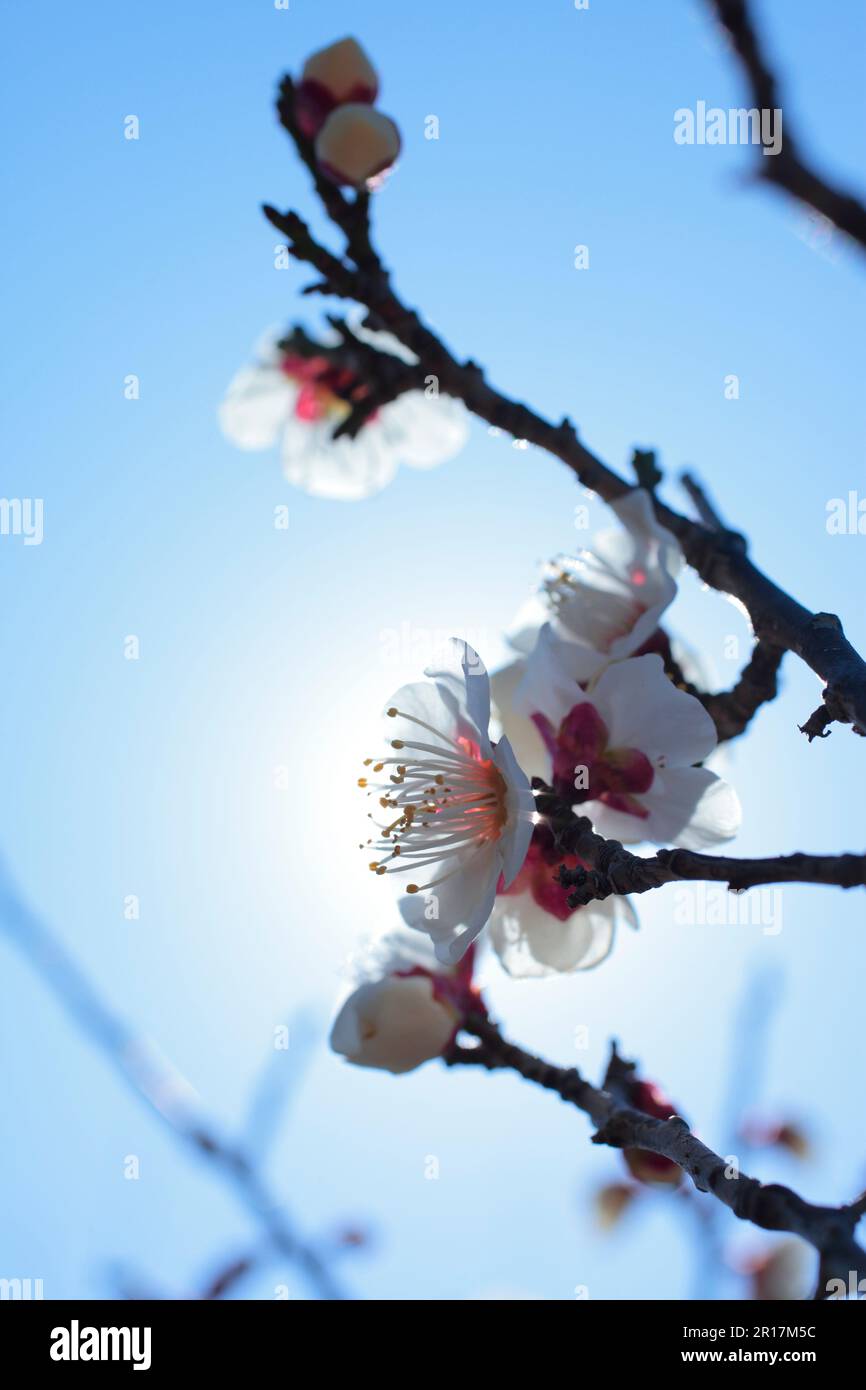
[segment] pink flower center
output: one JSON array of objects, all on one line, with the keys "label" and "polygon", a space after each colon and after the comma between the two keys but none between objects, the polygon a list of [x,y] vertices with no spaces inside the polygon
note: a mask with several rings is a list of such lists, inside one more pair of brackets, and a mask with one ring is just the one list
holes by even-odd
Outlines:
[{"label": "pink flower center", "polygon": [[554,874],[562,863],[570,868],[590,866],[576,856],[564,855],[556,849],[553,834],[547,825],[540,823],[534,829],[527,856],[518,874],[506,890],[501,876],[496,890],[499,895],[506,896],[529,892],[537,905],[561,922],[568,920],[577,909],[570,908],[567,902],[567,891],[554,879]]},{"label": "pink flower center", "polygon": [[638,748],[610,746],[608,728],[593,704],[587,701],[575,705],[556,730],[546,715],[535,713],[532,718],[551,756],[553,781],[557,791],[574,803],[591,800],[600,801],[612,809],[644,819],[649,813],[637,798],[649,790],[655,776],[652,763]]},{"label": "pink flower center", "polygon": [[359,402],[369,395],[370,387],[348,368],[338,366],[322,355],[307,357],[292,352],[284,354],[280,362],[281,371],[299,386],[294,408],[295,416],[306,423],[316,423],[327,417],[345,417],[353,404]]}]

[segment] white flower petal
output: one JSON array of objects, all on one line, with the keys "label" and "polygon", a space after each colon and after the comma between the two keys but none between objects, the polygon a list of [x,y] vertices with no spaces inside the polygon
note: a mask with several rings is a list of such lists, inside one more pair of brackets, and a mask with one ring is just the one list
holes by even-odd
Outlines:
[{"label": "white flower petal", "polygon": [[524,863],[532,834],[535,803],[528,778],[517,762],[508,739],[504,736],[495,747],[494,760],[506,780],[507,790],[506,800],[507,820],[499,843],[504,887],[509,887]]},{"label": "white flower petal", "polygon": [[524,675],[513,696],[513,707],[516,712],[526,714],[543,713],[556,728],[575,705],[586,698],[578,685],[588,681],[604,666],[604,658],[597,652],[571,641],[565,641],[556,635],[551,625],[547,623],[539,633],[535,648],[527,659]]},{"label": "white flower petal", "polygon": [[282,446],[283,471],[289,482],[314,496],[343,500],[360,500],[378,492],[393,478],[397,465],[396,459],[373,424],[364,426],[356,438],[333,438],[334,420],[328,420],[312,423],[291,418],[286,425]]},{"label": "white flower petal", "polygon": [[495,845],[486,845],[455,865],[454,861],[442,861],[442,867],[450,876],[429,891],[400,897],[399,910],[407,925],[417,930],[427,932],[433,941],[436,959],[451,966],[462,958],[471,943],[487,923],[493,908],[501,866],[501,857]]},{"label": "white flower petal", "polygon": [[390,445],[395,449],[401,462],[411,467],[422,469],[433,467],[456,455],[465,445],[468,434],[467,414],[461,403],[450,396],[427,398],[421,391],[411,391],[383,407],[376,423],[380,424]]},{"label": "white flower petal", "polygon": [[[425,669],[426,676],[450,692],[462,717],[466,719],[478,733],[483,748],[489,750],[488,729],[490,721],[490,683],[486,668],[479,654],[463,639],[451,638],[445,647],[439,664]],[[483,751],[481,756],[490,757],[490,751]]]},{"label": "white flower petal", "polygon": [[731,786],[706,768],[669,768],[664,774],[662,790],[657,794],[653,788],[640,799],[650,812],[652,839],[659,843],[669,843],[693,850],[703,851],[734,837],[740,827],[742,815],[739,799]]},{"label": "white flower petal", "polygon": [[675,687],[665,674],[662,658],[654,653],[613,664],[606,669],[590,692],[590,696],[608,727],[611,747],[640,749],[654,763],[661,761],[668,766],[687,766],[708,756],[717,744],[716,726],[699,700]]},{"label": "white flower petal", "polygon": [[514,709],[514,696],[526,671],[526,660],[518,659],[490,676],[494,716],[504,736],[508,739],[518,763],[528,776],[548,777],[550,772],[550,759],[542,739],[530,717]]},{"label": "white flower petal", "polygon": [[513,976],[527,978],[594,968],[606,958],[612,948],[616,926],[624,921],[636,927],[636,916],[627,899],[613,897],[578,908],[564,923],[535,903],[530,892],[512,896],[498,896],[492,916],[489,933],[492,945],[507,972]]},{"label": "white flower petal", "polygon": [[248,450],[264,449],[274,444],[291,411],[297,393],[296,388],[284,372],[275,367],[261,365],[244,367],[235,375],[219,408],[218,416],[220,425],[227,438],[238,447]]}]

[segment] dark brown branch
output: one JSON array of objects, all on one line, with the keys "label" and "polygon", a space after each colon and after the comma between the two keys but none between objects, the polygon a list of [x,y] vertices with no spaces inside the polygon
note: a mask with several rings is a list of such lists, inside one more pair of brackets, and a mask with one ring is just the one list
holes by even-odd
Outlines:
[{"label": "dark brown branch", "polygon": [[[777,154],[759,157],[759,175],[814,209],[859,243],[866,248],[866,208],[859,199],[846,191],[835,187],[813,170],[802,157],[798,142],[792,134],[790,120],[785,113],[782,146]],[[760,111],[772,111],[782,107],[777,80],[769,65],[761,40],[753,24],[747,0],[710,0],[715,12],[731,39],[750,88],[752,105]]]},{"label": "dark brown branch", "polygon": [[547,819],[562,855],[575,855],[591,867],[559,868],[559,881],[563,887],[572,889],[566,900],[573,908],[614,895],[639,894],[674,882],[697,881],[724,883],[733,891],[742,891],[762,884],[807,883],[849,888],[866,886],[866,854],[821,855],[798,853],[785,856],[750,859],[715,856],[679,848],[659,850],[655,855],[646,858],[633,854],[618,841],[605,839],[593,830],[591,820],[574,812],[571,807],[538,779],[533,779],[538,813]]},{"label": "dark brown branch", "polygon": [[775,699],[778,692],[778,672],[785,650],[759,638],[754,647],[751,656],[734,686],[729,691],[711,692],[703,691],[686,680],[681,670],[669,657],[665,667],[677,686],[699,700],[713,719],[720,742],[730,741],[745,731],[760,708]]},{"label": "dark brown branch", "polygon": [[335,439],[344,436],[354,438],[369,419],[380,409],[408,391],[425,389],[424,370],[416,365],[404,362],[401,358],[380,350],[356,335],[346,320],[333,315],[327,315],[328,321],[342,337],[344,343],[350,350],[350,360],[360,376],[371,384],[367,394],[353,404],[350,412],[332,433]]},{"label": "dark brown branch", "polygon": [[[319,244],[295,212],[282,214],[267,204],[263,211],[274,226],[288,238],[290,254],[314,267],[336,297],[351,299],[367,307],[372,327],[390,331],[417,357],[425,375],[435,377],[439,391],[460,398],[470,410],[491,425],[539,447],[563,461],[586,487],[611,503],[628,493],[629,485],[579,441],[575,427],[567,417],[556,426],[520,402],[513,401],[494,389],[487,381],[481,368],[471,360],[460,362],[418,316],[398,298],[367,234],[359,233],[352,212],[339,211],[339,224],[347,234],[347,251],[356,261],[354,268]],[[866,664],[845,637],[839,619],[834,614],[812,613],[765,576],[748,558],[737,533],[713,531],[655,501],[657,519],[677,537],[687,560],[709,586],[738,598],[748,610],[756,636],[775,646],[794,652],[828,684],[825,698],[835,720],[853,724],[856,732],[866,732]]]},{"label": "dark brown branch", "polygon": [[587,1114],[595,1130],[592,1142],[620,1149],[640,1149],[659,1154],[679,1165],[701,1192],[712,1194],[739,1218],[765,1230],[790,1232],[811,1244],[818,1251],[821,1275],[820,1297],[826,1296],[828,1280],[841,1277],[847,1287],[852,1271],[858,1280],[866,1273],[866,1255],[853,1236],[866,1202],[864,1196],[849,1204],[835,1207],[814,1205],[783,1184],[764,1184],[739,1172],[731,1160],[721,1157],[695,1136],[681,1116],[657,1119],[631,1107],[622,1097],[625,1080],[635,1069],[619,1056],[614,1045],[603,1089],[585,1080],[576,1069],[557,1067],[505,1040],[494,1023],[487,1017],[475,1016],[465,1021],[464,1030],[480,1041],[473,1048],[456,1043],[444,1057],[447,1065],[481,1066],[488,1070],[510,1069],[527,1080],[559,1095],[562,1100]]}]

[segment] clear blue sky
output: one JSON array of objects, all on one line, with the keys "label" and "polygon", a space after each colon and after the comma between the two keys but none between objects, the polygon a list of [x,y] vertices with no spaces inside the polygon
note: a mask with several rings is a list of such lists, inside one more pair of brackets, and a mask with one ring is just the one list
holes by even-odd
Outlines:
[{"label": "clear blue sky", "polygon": [[[863,257],[840,243],[821,255],[803,239],[804,214],[779,196],[749,184],[750,150],[675,145],[672,113],[681,106],[741,104],[740,80],[697,4],[549,0],[417,5],[294,0],[285,12],[262,0],[116,7],[100,0],[85,7],[19,7],[7,17],[6,359],[2,495],[45,499],[44,544],[0,537],[4,737],[0,843],[21,885],[116,1006],[175,1060],[225,1127],[240,1125],[276,1024],[305,1003],[325,1030],[347,951],[393,909],[358,861],[354,780],[383,699],[407,677],[426,633],[468,635],[491,663],[540,560],[574,544],[575,485],[559,463],[474,430],[463,456],[431,473],[402,472],[385,494],[361,506],[313,501],[285,485],[275,455],[239,455],[218,434],[216,404],[263,330],[315,309],[297,296],[306,272],[274,269],[275,236],[258,211],[265,199],[315,217],[311,194],[270,109],[275,80],[322,43],[355,32],[383,74],[382,106],[404,130],[402,165],[375,206],[379,239],[404,294],[499,384],[555,416],[569,412],[594,450],[621,468],[634,444],[658,447],[676,503],[678,469],[697,468],[762,565],[814,608],[840,612],[853,642],[865,648],[864,538],[826,534],[827,500],[863,488]],[[308,1231],[353,1218],[377,1229],[377,1248],[345,1271],[362,1297],[462,1298],[502,1287],[565,1300],[583,1283],[593,1298],[682,1297],[691,1285],[689,1232],[661,1199],[612,1240],[595,1234],[587,1210],[592,1187],[620,1171],[616,1156],[591,1148],[583,1119],[512,1079],[428,1069],[400,1080],[347,1068],[320,1046],[268,1169]],[[569,1063],[576,1025],[589,1025],[591,1048],[575,1060],[597,1074],[613,1032],[716,1144],[733,1050],[732,1021],[744,982],[762,966],[785,980],[762,1085],[765,1101],[801,1110],[818,1129],[818,1160],[799,1174],[765,1158],[760,1175],[792,1178],[814,1199],[843,1200],[866,1178],[861,1024],[866,935],[862,894],[786,889],[783,930],[676,926],[669,894],[640,903],[641,927],[599,972],[548,982],[512,983],[492,970],[491,1000],[516,1040]],[[47,1297],[112,1293],[108,1265],[120,1259],[170,1291],[194,1290],[221,1257],[251,1245],[249,1221],[127,1094],[11,948],[0,939],[4,1226],[0,1277],[43,1277]],[[818,702],[816,679],[789,658],[781,697],[729,759],[744,808],[742,853],[863,848],[863,745],[842,728],[811,748],[795,729]],[[828,172],[855,183],[864,168],[863,6],[774,0],[759,7],[804,144]],[[724,640],[746,630],[731,606],[688,581],[674,617],[728,683],[736,674]],[[280,1273],[270,1269],[243,1292],[269,1298]],[[290,504],[289,532],[273,530],[273,507]],[[140,895],[140,921],[124,920],[124,897]],[[590,246],[590,269],[573,269],[575,244]],[[126,635],[140,637],[141,660],[123,660]],[[123,1178],[127,1154],[140,1156],[140,1181]],[[424,1181],[426,1155],[439,1156],[441,1179]],[[273,788],[278,765],[291,767],[290,791]],[[440,117],[440,140],[423,139],[427,115]],[[123,398],[128,373],[141,380],[139,401]],[[723,396],[728,373],[740,376],[740,400]],[[122,136],[128,114],[141,120],[137,143]]]}]

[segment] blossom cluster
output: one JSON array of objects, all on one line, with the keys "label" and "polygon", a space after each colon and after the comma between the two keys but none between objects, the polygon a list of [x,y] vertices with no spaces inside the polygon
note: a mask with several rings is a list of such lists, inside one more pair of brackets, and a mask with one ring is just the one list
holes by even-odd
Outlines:
[{"label": "blossom cluster", "polygon": [[[638,487],[614,507],[619,527],[598,537],[593,549],[549,564],[536,597],[519,612],[509,636],[514,658],[490,678],[480,657],[466,642],[452,640],[444,661],[395,693],[385,706],[386,747],[368,760],[359,784],[373,802],[372,833],[364,847],[371,873],[392,879],[409,939],[429,938],[425,977],[447,980],[483,932],[505,969],[514,976],[541,976],[596,967],[610,954],[618,924],[637,925],[629,899],[617,895],[572,910],[556,872],[579,862],[559,848],[553,828],[536,810],[530,778],[538,777],[590,820],[597,833],[629,843],[670,844],[702,849],[731,838],[739,826],[740,810],[735,791],[705,764],[718,743],[714,724],[700,701],[674,682],[670,641],[660,623],[674,596],[683,562],[676,540],[656,521],[650,495]],[[363,1051],[346,1049],[346,1020],[359,1001],[345,1003],[331,1043],[354,1061],[365,1059]],[[442,1028],[423,1032],[426,1056],[440,1056],[455,1034]],[[377,1017],[377,1058],[381,1057],[385,1015]],[[380,981],[404,977],[386,970]]]},{"label": "blossom cluster", "polygon": [[[485,1011],[472,975],[482,937],[511,976],[536,977],[596,967],[610,954],[620,924],[637,925],[628,897],[615,895],[573,909],[557,871],[580,865],[536,808],[533,777],[589,820],[597,834],[623,842],[705,849],[735,835],[741,813],[735,791],[707,765],[717,743],[716,727],[701,701],[681,686],[688,660],[674,650],[664,624],[685,561],[675,538],[657,521],[651,493],[637,486],[612,506],[617,525],[596,538],[593,548],[551,560],[532,599],[522,606],[506,636],[513,656],[491,677],[477,651],[456,637],[424,678],[398,689],[385,704],[383,746],[368,759],[359,783],[369,800],[370,831],[364,849],[369,871],[394,885],[403,928],[376,949],[334,1023],[331,1046],[352,1062],[402,1073],[448,1051],[468,1015]],[[399,341],[355,318],[348,333],[335,328],[314,338],[299,327],[265,342],[256,365],[243,368],[231,384],[219,415],[225,435],[246,450],[280,444],[288,480],[318,496],[360,500],[389,483],[400,462],[424,469],[458,452],[467,437],[464,407],[434,391],[407,390],[374,409],[368,351],[413,367],[418,362]],[[310,56],[293,91],[294,117],[323,175],[362,191],[372,189],[400,150],[396,126],[376,110],[379,77],[356,40],[346,39]],[[341,429],[353,411],[363,419],[359,428]]]}]

